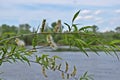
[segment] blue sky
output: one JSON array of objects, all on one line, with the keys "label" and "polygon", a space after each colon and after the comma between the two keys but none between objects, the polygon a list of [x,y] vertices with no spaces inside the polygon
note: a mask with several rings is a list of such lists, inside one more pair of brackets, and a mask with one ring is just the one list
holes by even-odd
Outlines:
[{"label": "blue sky", "polygon": [[47,23],[50,25],[51,23],[56,21],[59,19],[63,20],[62,21],[62,23],[67,22],[67,23],[71,23],[71,20],[74,14],[75,13],[79,10],[81,10],[81,11],[77,19],[76,20],[77,23],[82,24],[78,27],[80,27],[88,25],[96,25],[99,27],[99,31],[106,31],[113,30],[118,26],[120,26],[120,0],[1,0],[0,3],[0,25],[5,24],[14,25],[18,26],[19,24],[28,23],[33,27],[37,27],[42,21],[43,19],[47,19]]}]

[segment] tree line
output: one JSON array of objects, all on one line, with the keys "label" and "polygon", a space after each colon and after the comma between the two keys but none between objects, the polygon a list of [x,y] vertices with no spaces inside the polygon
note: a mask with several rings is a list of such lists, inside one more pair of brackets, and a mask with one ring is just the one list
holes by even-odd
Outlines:
[{"label": "tree line", "polygon": [[[2,24],[0,27],[0,40],[14,36],[20,35],[24,34],[35,33],[36,29],[34,28],[30,27],[32,26],[30,25],[26,23],[27,24],[21,24],[18,26],[13,25],[11,26],[6,24]],[[120,26],[116,27],[114,31],[110,30],[112,31],[100,32],[99,31],[99,27],[97,25],[94,25],[90,26],[83,26],[85,27],[84,30],[84,31],[91,32],[105,39],[106,40],[110,41],[115,40],[119,40],[120,38],[120,33],[119,35],[120,31]],[[61,38],[64,38],[64,35],[56,34],[58,35],[53,35],[54,39],[57,44],[62,44],[60,45],[65,44],[67,44],[61,40],[63,39]],[[55,27],[57,23],[58,22],[54,22],[50,24],[52,25],[50,26],[49,27],[47,23],[45,26],[45,27],[44,31],[47,32],[52,32]],[[26,36],[20,37],[25,41],[26,45],[31,45],[32,43],[32,39],[34,35],[32,36]],[[40,40],[39,42],[40,46],[41,44],[45,44],[46,40],[45,41],[46,35],[41,35],[39,36]],[[60,30],[60,32],[67,32],[67,30],[64,30],[64,27],[63,24]],[[32,28],[32,30],[30,29]],[[95,42],[94,44],[96,44]]]}]

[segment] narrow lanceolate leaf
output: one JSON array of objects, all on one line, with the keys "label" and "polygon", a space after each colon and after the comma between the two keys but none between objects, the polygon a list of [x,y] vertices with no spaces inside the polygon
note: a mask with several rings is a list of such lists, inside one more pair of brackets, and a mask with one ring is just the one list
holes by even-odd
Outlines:
[{"label": "narrow lanceolate leaf", "polygon": [[74,69],[72,73],[71,74],[71,75],[73,78],[76,74],[77,70],[75,66],[74,65]]},{"label": "narrow lanceolate leaf", "polygon": [[24,56],[22,56],[20,57],[30,65],[30,62],[28,58]]},{"label": "narrow lanceolate leaf", "polygon": [[66,61],[66,67],[65,72],[69,71],[68,70],[68,63]]},{"label": "narrow lanceolate leaf", "polygon": [[46,75],[45,67],[43,65],[42,70],[42,72],[45,77],[49,77]]},{"label": "narrow lanceolate leaf", "polygon": [[43,32],[45,27],[46,21],[46,19],[43,19],[41,28],[41,32]]},{"label": "narrow lanceolate leaf", "polygon": [[58,66],[54,66],[56,67],[53,69],[53,71],[57,70]]},{"label": "narrow lanceolate leaf", "polygon": [[68,28],[70,33],[71,29],[71,28],[69,24],[65,23],[64,23]]},{"label": "narrow lanceolate leaf", "polygon": [[88,46],[87,43],[80,39],[76,39],[75,41],[76,41],[79,49],[81,49],[81,51],[85,53],[86,56],[89,56],[85,50],[84,51],[84,46]]},{"label": "narrow lanceolate leaf", "polygon": [[79,31],[83,31],[87,29],[92,29],[94,27],[90,26],[87,26],[80,28]]},{"label": "narrow lanceolate leaf", "polygon": [[74,27],[74,31],[78,31],[77,25],[73,24],[72,26]]},{"label": "narrow lanceolate leaf", "polygon": [[111,45],[115,44],[119,44],[120,42],[120,40],[114,40],[110,42]]},{"label": "narrow lanceolate leaf", "polygon": [[64,74],[64,73],[63,71],[61,77],[62,75],[62,79],[65,79]]},{"label": "narrow lanceolate leaf", "polygon": [[62,58],[58,56],[54,55],[56,56],[53,56],[54,59],[58,59],[62,60]]},{"label": "narrow lanceolate leaf", "polygon": [[[118,60],[119,60],[119,57],[117,53],[114,49],[115,48],[119,50],[120,48],[117,46],[116,45],[113,45],[113,47],[111,47],[112,51],[114,52],[115,55],[115,54]],[[113,48],[113,47],[115,47]]]},{"label": "narrow lanceolate leaf", "polygon": [[86,77],[88,72],[85,72],[83,76],[84,77]]},{"label": "narrow lanceolate leaf", "polygon": [[80,10],[77,12],[76,12],[72,20],[72,24],[73,23],[75,19],[76,19],[80,12]]}]

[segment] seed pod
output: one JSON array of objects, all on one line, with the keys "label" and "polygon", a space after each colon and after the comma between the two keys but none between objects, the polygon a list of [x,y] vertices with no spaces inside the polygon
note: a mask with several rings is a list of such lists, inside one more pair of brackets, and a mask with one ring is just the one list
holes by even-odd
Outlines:
[{"label": "seed pod", "polygon": [[62,79],[65,79],[64,74],[64,72],[62,72]]},{"label": "seed pod", "polygon": [[24,41],[19,39],[20,38],[16,38],[15,41],[18,46],[23,47],[25,46],[25,42]]},{"label": "seed pod", "polygon": [[54,29],[54,32],[59,32],[61,27],[61,20],[58,20],[58,21]]},{"label": "seed pod", "polygon": [[67,74],[67,79],[69,79],[69,74]]},{"label": "seed pod", "polygon": [[48,43],[49,43],[50,45],[53,40],[52,36],[50,34],[46,36],[48,37],[46,38]]},{"label": "seed pod", "polygon": [[68,63],[66,61],[66,67],[65,72],[69,71],[68,70]]},{"label": "seed pod", "polygon": [[45,67],[43,65],[42,70],[42,72],[45,77],[49,77],[46,75]]},{"label": "seed pod", "polygon": [[59,67],[57,66],[55,66],[53,70],[54,71]]},{"label": "seed pod", "polygon": [[71,75],[73,78],[76,74],[77,70],[75,66],[74,65],[74,69],[72,73],[71,74]]},{"label": "seed pod", "polygon": [[46,21],[46,19],[43,19],[41,28],[41,32],[43,32],[45,27]]}]

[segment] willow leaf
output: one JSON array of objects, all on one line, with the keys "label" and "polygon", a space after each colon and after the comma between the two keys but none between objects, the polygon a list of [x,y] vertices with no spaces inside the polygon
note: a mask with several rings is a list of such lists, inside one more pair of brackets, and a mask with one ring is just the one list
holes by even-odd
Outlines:
[{"label": "willow leaf", "polygon": [[74,31],[78,31],[77,25],[73,24],[72,26],[74,27]]},{"label": "willow leaf", "polygon": [[110,42],[111,46],[113,44],[119,44],[120,42],[120,40],[114,40]]},{"label": "willow leaf", "polygon": [[56,56],[53,56],[54,59],[58,59],[62,60],[62,58],[58,56],[54,55]]},{"label": "willow leaf", "polygon": [[80,9],[78,12],[77,11],[73,17],[72,22],[73,24],[74,21],[78,16],[80,12]]},{"label": "willow leaf", "polygon": [[65,23],[64,23],[68,28],[70,33],[71,29],[71,28],[69,24]]},{"label": "willow leaf", "polygon": [[81,39],[76,39],[74,40],[78,43],[75,44],[77,44],[79,49],[84,53],[85,53],[86,56],[89,56],[85,50],[84,51],[83,46],[84,48],[83,43],[86,45],[87,44],[83,42],[82,44],[80,40]]},{"label": "willow leaf", "polygon": [[94,27],[90,26],[87,26],[80,28],[79,31],[83,31],[87,29],[91,29],[90,28],[92,29]]},{"label": "willow leaf", "polygon": [[61,68],[61,64],[59,64],[58,69],[59,71]]}]

